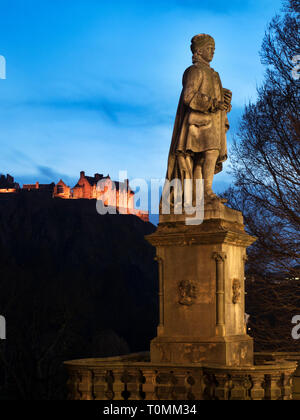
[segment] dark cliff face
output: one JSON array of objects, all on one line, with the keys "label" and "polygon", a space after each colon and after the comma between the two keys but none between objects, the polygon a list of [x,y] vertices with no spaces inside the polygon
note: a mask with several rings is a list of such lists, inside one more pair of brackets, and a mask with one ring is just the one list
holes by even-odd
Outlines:
[{"label": "dark cliff face", "polygon": [[102,357],[149,349],[149,342],[156,334],[158,311],[157,306],[157,267],[154,261],[155,251],[143,237],[156,229],[152,224],[143,222],[135,216],[111,215],[101,216],[96,213],[96,201],[52,199],[46,194],[32,192],[0,197],[0,315],[6,316],[7,328],[7,340],[0,343],[0,372],[4,374],[2,384],[0,374],[0,394],[23,398],[64,398],[64,378],[61,361],[75,358]]}]

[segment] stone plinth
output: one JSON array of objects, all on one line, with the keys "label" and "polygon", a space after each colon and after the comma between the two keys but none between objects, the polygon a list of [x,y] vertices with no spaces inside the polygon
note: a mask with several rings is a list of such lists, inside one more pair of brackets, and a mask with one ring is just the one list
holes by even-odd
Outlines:
[{"label": "stone plinth", "polygon": [[149,354],[145,353],[121,357],[101,359],[92,359],[72,361],[65,363],[69,376],[68,386],[69,390],[69,400],[105,400],[109,401],[124,400],[240,400],[292,400],[291,382],[293,373],[296,368],[296,362],[289,362],[283,361],[264,364],[261,357],[259,366],[239,367],[217,366],[206,364],[187,364],[153,363],[149,361]]},{"label": "stone plinth", "polygon": [[159,268],[160,289],[159,293],[160,305],[160,320],[157,336],[151,343],[151,362],[156,363],[196,363],[205,362],[231,366],[245,366],[253,364],[253,341],[246,333],[245,314],[244,266],[246,258],[246,248],[256,240],[245,232],[242,214],[218,203],[213,206],[206,205],[203,224],[192,226],[186,225],[184,216],[160,215],[160,223],[156,232],[146,238],[156,249]]}]

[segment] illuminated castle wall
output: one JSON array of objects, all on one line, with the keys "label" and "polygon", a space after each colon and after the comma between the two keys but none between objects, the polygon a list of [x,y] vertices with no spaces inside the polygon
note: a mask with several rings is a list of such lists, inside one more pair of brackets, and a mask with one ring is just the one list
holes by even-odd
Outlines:
[{"label": "illuminated castle wall", "polygon": [[[130,188],[128,179],[124,183],[112,181],[109,175],[105,177],[101,174],[96,173],[93,177],[87,176],[83,170],[76,185],[71,189],[62,179],[55,185],[53,195],[54,198],[70,199],[96,199],[104,201],[104,205],[109,206],[115,206],[118,210],[120,212],[124,214],[133,214],[145,221],[149,221],[149,216],[148,212],[134,209],[134,193]],[[101,181],[101,186],[97,188],[99,181]]]},{"label": "illuminated castle wall", "polygon": [[20,188],[19,184],[15,182],[13,177],[11,175],[7,174],[7,176],[3,175],[0,175],[0,193],[16,193]]},{"label": "illuminated castle wall", "polygon": [[[137,216],[144,221],[149,221],[149,212],[138,210],[134,208],[134,193],[130,188],[128,179],[123,182],[112,181],[109,175],[105,177],[101,174],[95,174],[94,177],[86,176],[84,171],[81,171],[79,180],[75,186],[71,189],[62,179],[58,183],[42,184],[38,182],[31,184],[24,184],[22,188],[15,182],[13,177],[9,175],[0,175],[0,194],[15,194],[20,192],[45,193],[55,198],[76,200],[77,199],[95,199],[102,200],[105,206],[111,206],[116,207],[118,212],[124,214],[132,214]],[[97,188],[99,180],[101,182],[101,186]]]}]

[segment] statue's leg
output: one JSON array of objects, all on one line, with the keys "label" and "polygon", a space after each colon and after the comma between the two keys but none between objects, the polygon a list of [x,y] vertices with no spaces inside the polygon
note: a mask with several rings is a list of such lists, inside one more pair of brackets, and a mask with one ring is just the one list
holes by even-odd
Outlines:
[{"label": "statue's leg", "polygon": [[216,163],[219,156],[219,151],[217,150],[211,150],[204,152],[205,155],[203,167],[204,189],[204,195],[210,198],[214,198],[217,196],[212,192],[212,187],[213,179],[215,171]]},{"label": "statue's leg", "polygon": [[186,176],[187,171],[188,172],[186,164],[186,161],[184,153],[180,152],[178,152],[177,156],[179,168],[180,176],[182,183]]},{"label": "statue's leg", "polygon": [[184,176],[182,180],[182,187],[184,195],[184,201],[185,205],[190,206],[192,205],[193,193],[192,188],[192,184],[190,189],[189,187],[189,183],[185,184],[184,181],[187,179],[193,180],[194,157],[194,153],[191,151],[187,151],[184,158],[185,160],[185,171]]},{"label": "statue's leg", "polygon": [[[184,184],[184,180],[189,177],[189,170],[187,164],[186,157],[185,153],[181,151],[177,151],[176,155],[178,164],[178,170],[177,177],[180,177],[182,192],[183,193]],[[173,204],[174,210],[178,205],[178,204],[182,205],[183,197],[179,197],[177,193],[176,194],[174,188],[172,188],[171,190],[170,201],[172,206]]]},{"label": "statue's leg", "polygon": [[193,178],[196,180],[197,179],[203,179],[203,171],[204,157],[203,153],[198,153],[195,155],[194,166],[194,174]]},{"label": "statue's leg", "polygon": [[202,153],[198,153],[195,155],[194,166],[194,171],[193,180],[194,178],[193,187],[193,206],[197,205],[196,204],[196,200],[197,184],[196,185],[197,180],[202,180],[203,178],[203,170],[204,158],[204,154]]},{"label": "statue's leg", "polygon": [[187,152],[186,155],[186,166],[187,168],[186,179],[193,179],[193,175],[194,161],[194,153],[192,152]]},{"label": "statue's leg", "polygon": [[187,151],[185,158],[187,170],[185,179],[189,179],[192,181],[191,182],[184,186],[184,203],[190,208],[193,204],[193,181],[194,161],[194,153],[191,151]]}]

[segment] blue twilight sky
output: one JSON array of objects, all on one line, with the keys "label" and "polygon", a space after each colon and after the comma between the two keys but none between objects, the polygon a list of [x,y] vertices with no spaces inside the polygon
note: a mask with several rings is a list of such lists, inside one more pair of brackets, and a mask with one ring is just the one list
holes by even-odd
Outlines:
[{"label": "blue twilight sky", "polygon": [[[127,170],[129,178],[163,178],[165,174],[172,129],[181,88],[182,73],[191,63],[190,40],[196,33],[210,33],[216,40],[216,55],[212,65],[221,75],[223,85],[233,91],[233,110],[230,116],[232,126],[231,135],[237,125],[244,105],[256,96],[256,86],[262,82],[263,70],[258,54],[266,27],[273,16],[281,10],[281,0],[158,0],[116,0],[111,2],[99,0],[0,0],[0,52],[7,60],[7,80],[0,80],[0,140],[1,144],[0,173],[10,173],[20,182],[57,182],[61,177],[73,186],[81,169],[92,175],[97,172],[117,178],[119,170]],[[224,189],[230,180],[225,171],[215,178],[215,190]]]}]

